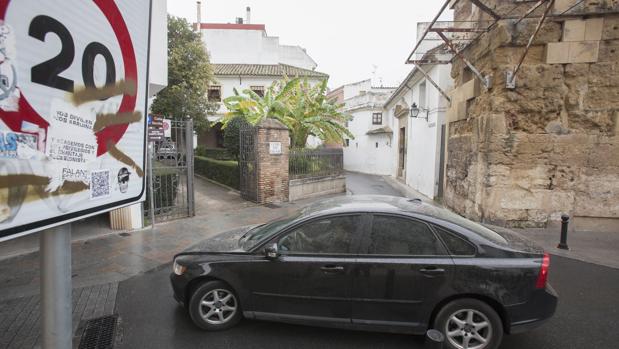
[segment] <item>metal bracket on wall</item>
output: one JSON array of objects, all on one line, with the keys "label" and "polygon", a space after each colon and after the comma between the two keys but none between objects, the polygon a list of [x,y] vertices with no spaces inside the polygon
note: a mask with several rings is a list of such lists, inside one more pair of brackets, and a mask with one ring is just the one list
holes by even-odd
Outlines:
[{"label": "metal bracket on wall", "polygon": [[[532,44],[543,24],[551,8],[554,3],[554,0],[542,0],[547,2],[546,8],[543,14],[540,18],[537,25],[535,30],[531,36],[523,53],[517,65],[514,69],[509,79],[506,79],[506,87],[512,89],[516,87],[515,79],[518,72],[522,64],[525,59]],[[542,4],[538,3],[529,11],[532,12]],[[527,16],[529,12],[526,13],[518,22],[523,19]]]},{"label": "metal bracket on wall", "polygon": [[471,71],[483,84],[486,89],[490,89],[491,85],[489,79],[483,76],[479,70],[467,59],[461,54],[461,53],[443,33],[441,30],[436,30],[437,33],[443,40],[452,52],[466,64]]},{"label": "metal bracket on wall", "polygon": [[420,65],[416,65],[416,67],[425,77],[443,96],[451,105],[451,99],[447,93],[441,88],[439,86],[429,75],[426,71],[422,69]]}]

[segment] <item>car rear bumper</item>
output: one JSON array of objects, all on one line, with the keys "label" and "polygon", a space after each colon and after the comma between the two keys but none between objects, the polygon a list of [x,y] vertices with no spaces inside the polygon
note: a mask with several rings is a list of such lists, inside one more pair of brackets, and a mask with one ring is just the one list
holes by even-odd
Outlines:
[{"label": "car rear bumper", "polygon": [[525,332],[540,326],[548,320],[555,312],[558,301],[558,295],[549,283],[544,290],[536,290],[528,302],[506,307],[507,312],[510,320],[510,325],[507,332],[511,334]]}]

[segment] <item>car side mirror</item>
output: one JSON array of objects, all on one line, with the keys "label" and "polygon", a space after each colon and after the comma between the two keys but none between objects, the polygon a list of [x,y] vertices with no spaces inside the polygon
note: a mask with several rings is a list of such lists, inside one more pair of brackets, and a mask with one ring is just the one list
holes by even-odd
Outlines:
[{"label": "car side mirror", "polygon": [[272,245],[266,247],[264,251],[265,251],[265,254],[266,258],[271,259],[277,259],[279,256],[278,248],[277,243],[273,243]]}]

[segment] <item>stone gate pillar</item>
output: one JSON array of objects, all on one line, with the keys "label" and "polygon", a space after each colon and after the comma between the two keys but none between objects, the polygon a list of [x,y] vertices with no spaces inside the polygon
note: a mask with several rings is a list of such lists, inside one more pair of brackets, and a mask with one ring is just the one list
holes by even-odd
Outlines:
[{"label": "stone gate pillar", "polygon": [[256,138],[255,142],[256,148],[257,188],[257,203],[285,202],[289,200],[289,131],[287,127],[279,121],[274,119],[267,118],[256,125]]}]

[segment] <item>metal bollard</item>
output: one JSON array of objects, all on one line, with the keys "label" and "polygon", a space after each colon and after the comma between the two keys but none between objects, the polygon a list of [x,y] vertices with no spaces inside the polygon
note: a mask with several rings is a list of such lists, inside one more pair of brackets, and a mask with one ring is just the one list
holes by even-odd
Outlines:
[{"label": "metal bollard", "polygon": [[557,248],[566,250],[570,250],[567,244],[567,234],[569,221],[570,217],[566,214],[562,214],[561,219],[561,233],[560,242],[557,247]]},{"label": "metal bollard", "polygon": [[440,331],[433,329],[431,329],[426,332],[426,335],[424,347],[426,349],[442,349],[445,337],[444,336]]}]

